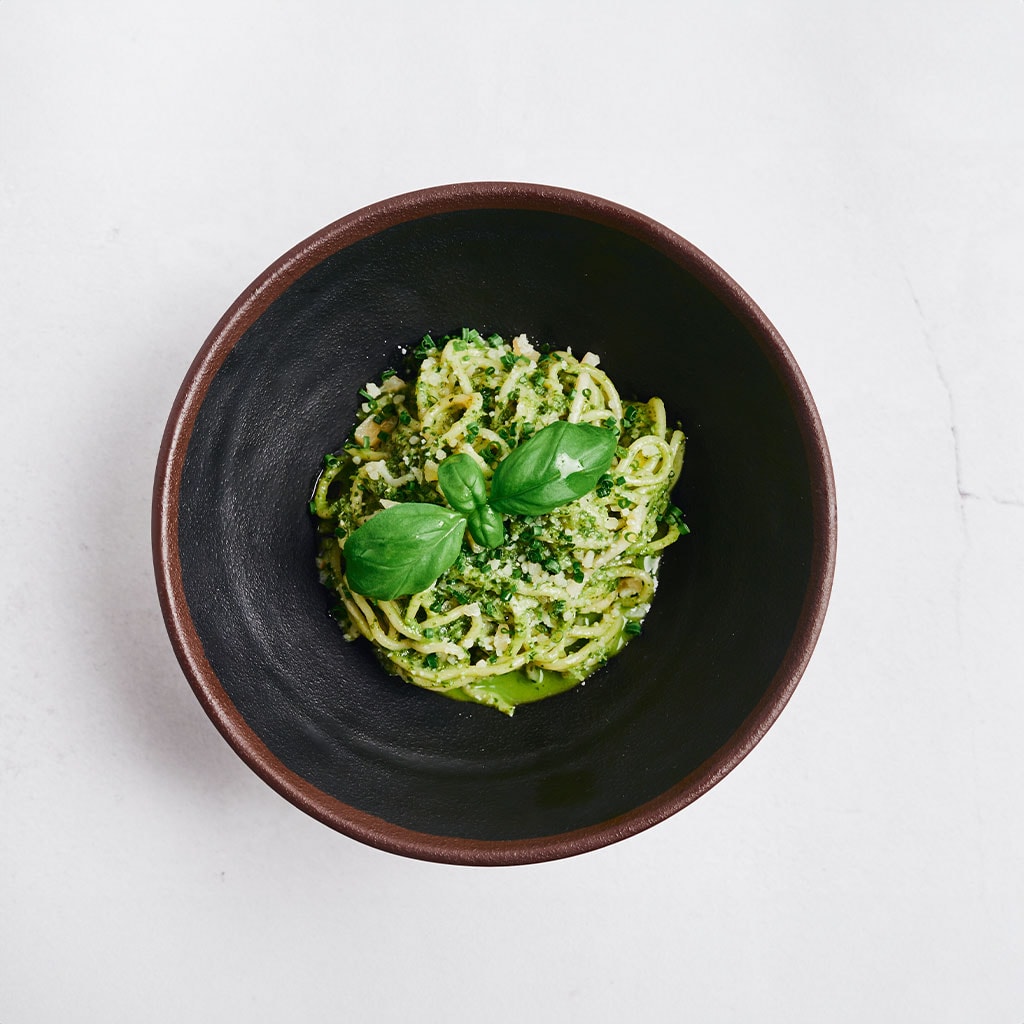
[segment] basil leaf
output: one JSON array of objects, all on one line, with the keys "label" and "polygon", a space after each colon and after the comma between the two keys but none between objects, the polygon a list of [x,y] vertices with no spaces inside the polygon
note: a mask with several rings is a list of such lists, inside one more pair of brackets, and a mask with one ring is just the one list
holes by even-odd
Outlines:
[{"label": "basil leaf", "polygon": [[505,539],[504,523],[502,516],[491,507],[485,504],[469,514],[468,519],[468,524],[471,535],[477,543],[485,547],[497,547],[504,543]]},{"label": "basil leaf", "polygon": [[437,471],[438,483],[445,496],[453,508],[467,516],[487,503],[485,478],[479,464],[467,453],[453,454],[439,463]]},{"label": "basil leaf", "polygon": [[557,421],[545,427],[509,454],[498,466],[492,479],[490,503],[499,512],[533,515],[545,514],[588,493],[610,466],[614,457],[618,439],[614,431],[590,425]]},{"label": "basil leaf", "polygon": [[469,454],[459,453],[444,459],[438,467],[438,482],[446,498],[453,507],[468,517],[469,531],[476,542],[485,547],[497,547],[505,541],[503,519],[487,503],[486,482],[479,464]]},{"label": "basil leaf", "polygon": [[353,591],[378,600],[389,600],[423,591],[452,565],[459,555],[466,527],[466,517],[437,505],[422,503],[404,503],[387,508],[375,515],[351,534],[344,548],[348,584]]}]

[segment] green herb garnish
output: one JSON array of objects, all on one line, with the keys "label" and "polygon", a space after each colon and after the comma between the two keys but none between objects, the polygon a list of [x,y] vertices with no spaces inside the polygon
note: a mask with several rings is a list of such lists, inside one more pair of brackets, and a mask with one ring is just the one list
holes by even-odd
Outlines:
[{"label": "green herb garnish", "polygon": [[[482,469],[473,457],[462,452],[448,457],[438,466],[438,485],[454,512],[439,505],[418,502],[394,505],[378,513],[352,533],[345,546],[346,575],[352,591],[384,601],[421,592],[458,561],[466,528],[478,544],[493,549],[506,541],[502,512],[537,517],[587,494],[606,476],[616,451],[617,435],[601,427],[557,421],[537,432],[497,465],[489,498]],[[580,563],[572,561],[572,578],[581,583],[584,577]],[[501,600],[510,600],[515,586],[502,591]],[[552,558],[545,565],[558,564]]]},{"label": "green herb garnish", "polygon": [[425,358],[429,354],[436,351],[436,346],[431,336],[426,334],[414,351],[414,356],[421,359]]},{"label": "green herb garnish", "polygon": [[438,484],[452,507],[466,516],[470,532],[474,539],[484,547],[496,547],[503,543],[505,538],[504,526],[501,516],[488,504],[485,479],[482,470],[475,460],[467,454],[459,453],[446,458],[438,467]]},{"label": "green herb garnish", "polygon": [[590,492],[612,463],[617,443],[616,435],[607,429],[590,425],[557,421],[545,427],[513,451],[498,465],[492,480],[491,505],[500,512],[541,516]]},{"label": "green herb garnish", "polygon": [[392,506],[379,512],[352,533],[344,549],[347,576],[350,587],[358,593],[381,600],[391,600],[397,597],[417,593],[425,589],[454,563],[459,555],[466,526],[466,517],[437,505],[422,503],[406,503]]}]

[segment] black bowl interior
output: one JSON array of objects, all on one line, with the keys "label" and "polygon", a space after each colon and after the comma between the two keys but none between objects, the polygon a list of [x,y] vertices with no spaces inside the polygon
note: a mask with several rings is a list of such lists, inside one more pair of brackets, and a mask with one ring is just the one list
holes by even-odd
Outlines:
[{"label": "black bowl interior", "polygon": [[[482,208],[433,214],[397,224],[329,255],[297,278],[239,338],[209,385],[188,442],[181,478],[178,531],[183,589],[201,646],[228,698],[274,757],[318,791],[364,813],[417,833],[473,841],[528,840],[589,829],[630,814],[691,778],[734,737],[768,693],[792,640],[811,581],[814,542],[812,476],[791,392],[756,323],[701,275],[617,227],[579,216],[543,210]],[[597,353],[626,397],[661,396],[689,437],[677,498],[692,531],[665,556],[658,594],[642,635],[587,683],[564,695],[518,709],[514,718],[418,690],[384,673],[366,642],[347,644],[327,612],[331,598],[316,579],[314,528],[306,506],[323,453],[337,448],[356,419],[357,391],[430,331],[435,337],[466,326]]]}]

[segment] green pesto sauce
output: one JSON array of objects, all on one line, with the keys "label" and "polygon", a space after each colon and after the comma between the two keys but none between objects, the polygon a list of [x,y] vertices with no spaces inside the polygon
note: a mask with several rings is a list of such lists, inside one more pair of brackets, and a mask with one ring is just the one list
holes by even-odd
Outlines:
[{"label": "green pesto sauce", "polygon": [[[437,691],[454,700],[479,703],[494,707],[511,716],[516,706],[541,700],[568,691],[583,682],[578,676],[543,669],[540,681],[529,678],[521,668],[513,671],[466,685],[461,688],[444,691]],[[618,653],[630,639],[625,630],[620,628],[607,652],[609,658]]]},{"label": "green pesto sauce", "polygon": [[466,685],[462,688],[443,691],[444,695],[456,700],[487,704],[510,714],[517,705],[534,702],[566,691],[579,684],[579,680],[554,671],[544,671],[540,681],[531,680],[521,669]]}]

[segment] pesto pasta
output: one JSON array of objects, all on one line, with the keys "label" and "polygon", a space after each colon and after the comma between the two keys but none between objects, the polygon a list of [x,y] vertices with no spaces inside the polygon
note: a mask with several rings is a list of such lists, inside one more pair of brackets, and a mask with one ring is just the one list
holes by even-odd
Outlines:
[{"label": "pesto pasta", "polygon": [[[516,705],[580,684],[637,634],[654,598],[661,552],[688,530],[669,498],[682,466],[685,440],[681,430],[668,427],[662,400],[624,401],[592,352],[577,358],[569,351],[538,351],[523,334],[510,342],[467,329],[438,343],[426,336],[415,351],[407,376],[390,370],[362,391],[362,417],[339,454],[327,456],[310,505],[321,530],[318,563],[321,580],[339,599],[332,610],[348,639],[369,638],[386,669],[415,685],[456,698],[488,704],[510,715]],[[484,547],[477,531],[465,533],[452,564],[421,591],[384,600],[355,591],[346,573],[345,543],[377,513],[406,502],[451,508],[438,479],[439,466],[454,455],[470,456],[491,488],[497,467],[518,448],[556,421],[602,427],[617,436],[610,464],[587,493],[541,515],[505,515],[503,542]],[[502,516],[488,512],[501,538]]]}]

